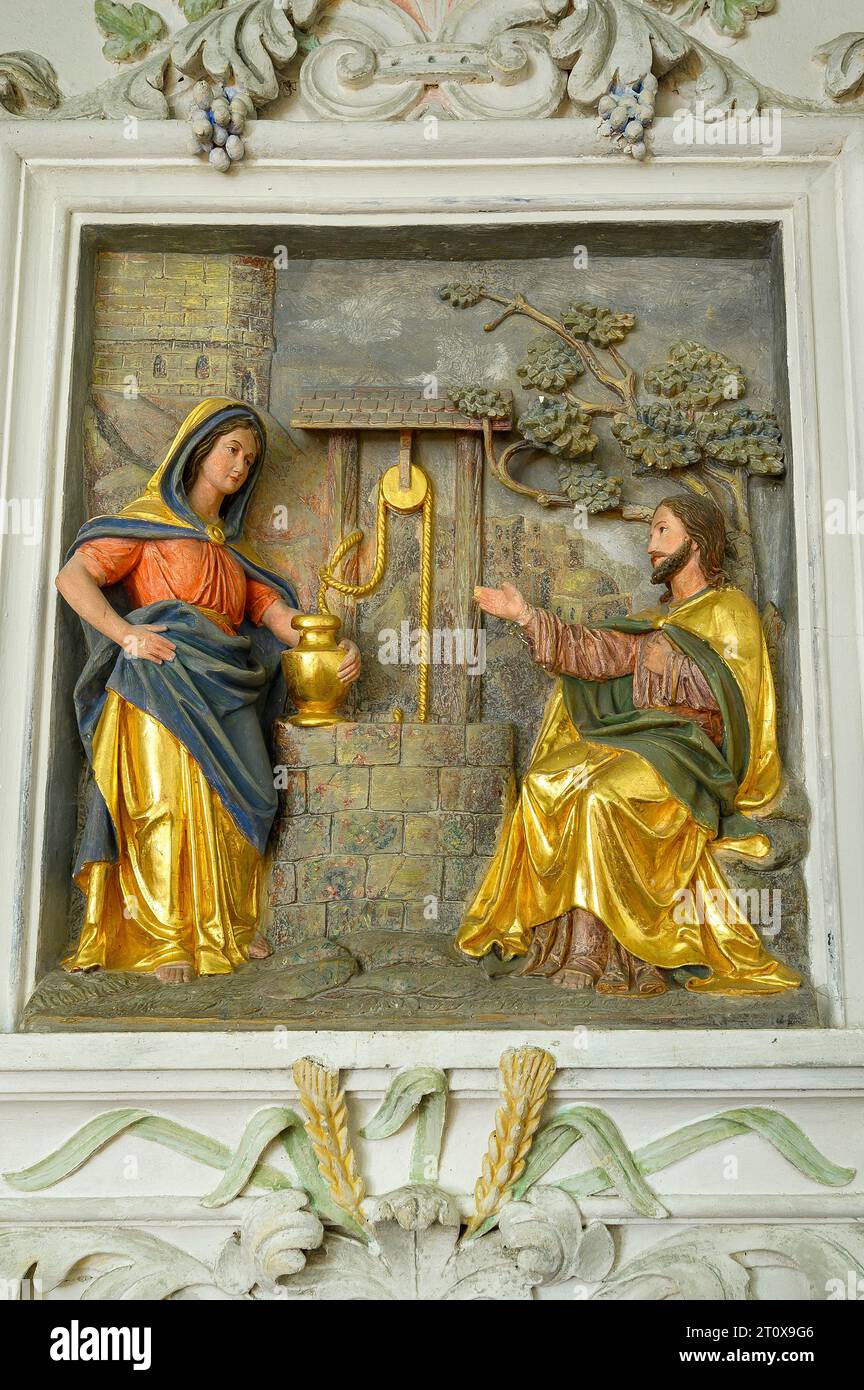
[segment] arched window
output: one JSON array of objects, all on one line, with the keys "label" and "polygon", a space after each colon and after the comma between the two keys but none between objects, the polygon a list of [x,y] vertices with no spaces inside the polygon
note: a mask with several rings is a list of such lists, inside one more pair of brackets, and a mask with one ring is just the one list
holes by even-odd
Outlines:
[{"label": "arched window", "polygon": [[254,377],[251,371],[247,370],[243,372],[241,380],[241,396],[242,400],[252,405],[256,404],[256,385]]},{"label": "arched window", "polygon": [[155,357],[153,364],[153,374],[154,378],[163,378],[167,377],[167,365],[164,357],[160,355]]},{"label": "arched window", "polygon": [[207,356],[203,354],[198,357],[195,370],[197,378],[202,379],[208,378],[210,374],[210,369],[209,360]]}]

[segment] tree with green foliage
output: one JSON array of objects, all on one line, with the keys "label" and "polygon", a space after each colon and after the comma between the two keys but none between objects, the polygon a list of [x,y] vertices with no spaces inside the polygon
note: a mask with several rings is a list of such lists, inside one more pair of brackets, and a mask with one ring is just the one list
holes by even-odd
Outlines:
[{"label": "tree with green foliage", "polygon": [[[632,476],[670,474],[686,488],[713,497],[723,509],[729,526],[729,553],[737,582],[755,594],[756,578],[747,485],[751,476],[782,476],[785,467],[781,431],[775,414],[740,403],[748,388],[742,367],[729,357],[690,340],[672,343],[665,359],[644,372],[641,385],[651,398],[639,399],[636,373],[618,349],[635,325],[635,315],[588,302],[572,302],[556,320],[518,294],[506,295],[475,281],[442,285],[439,298],[461,310],[489,301],[503,305],[503,311],[483,328],[489,333],[514,314],[530,318],[544,330],[529,346],[516,374],[538,396],[516,422],[520,438],[498,457],[490,420],[508,414],[501,394],[475,386],[453,387],[449,397],[463,413],[483,419],[485,452],[496,477],[508,488],[534,498],[543,506],[580,506],[589,513],[641,518],[643,509],[622,503],[623,477],[609,472],[592,457],[601,441],[594,427],[597,419],[608,418],[612,438],[632,465]],[[561,494],[532,489],[511,476],[508,465],[518,452],[531,450],[556,457]],[[604,399],[591,399],[582,394],[580,379],[588,375],[607,393]]]}]

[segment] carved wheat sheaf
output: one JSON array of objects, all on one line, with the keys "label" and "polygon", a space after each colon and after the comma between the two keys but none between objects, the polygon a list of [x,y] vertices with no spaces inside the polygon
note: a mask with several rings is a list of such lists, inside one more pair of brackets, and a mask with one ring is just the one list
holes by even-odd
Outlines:
[{"label": "carved wheat sheaf", "polygon": [[[11,1188],[30,1193],[50,1188],[73,1174],[121,1134],[135,1135],[223,1172],[218,1189],[202,1199],[204,1207],[224,1207],[250,1185],[265,1189],[210,1265],[143,1229],[86,1224],[53,1228],[40,1221],[0,1230],[0,1282],[20,1298],[61,1288],[68,1299],[87,1274],[86,1299],[169,1298],[184,1290],[213,1286],[222,1295],[243,1299],[299,1298],[424,1300],[529,1298],[535,1285],[596,1284],[595,1299],[757,1299],[749,1269],[796,1267],[808,1277],[812,1298],[854,1297],[864,1270],[864,1243],[842,1226],[785,1225],[691,1230],[654,1245],[611,1274],[616,1253],[609,1230],[599,1222],[583,1223],[578,1200],[612,1190],[645,1218],[666,1214],[645,1178],[708,1148],[747,1134],[764,1142],[810,1181],[835,1189],[851,1184],[857,1171],[830,1161],[789,1117],[764,1106],[741,1107],[698,1119],[631,1150],[611,1116],[591,1106],[568,1106],[537,1128],[555,1066],[548,1052],[527,1047],[501,1057],[501,1103],[476,1193],[477,1207],[465,1241],[458,1242],[458,1203],[435,1183],[444,1122],[447,1079],[440,1069],[415,1067],[398,1073],[362,1134],[371,1141],[389,1138],[416,1112],[419,1117],[409,1184],[380,1198],[365,1222],[359,1207],[363,1194],[347,1135],[345,1104],[336,1073],[305,1058],[292,1069],[308,1120],[302,1145],[286,1145],[296,1176],[260,1161],[265,1149],[280,1135],[299,1136],[300,1115],[278,1104],[251,1115],[235,1148],[150,1111],[126,1108],[94,1116],[58,1148],[30,1166],[4,1175]],[[586,1139],[595,1167],[546,1186],[539,1182],[567,1152]],[[488,1238],[485,1233],[498,1217],[501,1230]],[[325,1259],[307,1258],[320,1249]]]},{"label": "carved wheat sheaf", "polygon": [[505,1051],[500,1060],[502,1102],[496,1113],[495,1123],[474,1192],[475,1209],[466,1229],[466,1235],[471,1236],[511,1198],[513,1185],[521,1174],[538,1125],[555,1068],[554,1058],[543,1049],[527,1047]]},{"label": "carved wheat sheaf", "polygon": [[313,1147],[321,1173],[336,1204],[363,1226],[367,1222],[361,1207],[366,1189],[358,1170],[348,1131],[344,1092],[339,1088],[339,1074],[310,1059],[302,1059],[294,1064],[292,1071],[306,1117],[305,1128]]}]

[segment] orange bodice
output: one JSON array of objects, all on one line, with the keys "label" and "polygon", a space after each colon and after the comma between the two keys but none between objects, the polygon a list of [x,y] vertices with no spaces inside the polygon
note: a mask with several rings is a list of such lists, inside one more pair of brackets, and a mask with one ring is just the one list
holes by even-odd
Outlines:
[{"label": "orange bodice", "polygon": [[101,586],[122,582],[134,608],[164,600],[176,599],[209,610],[208,616],[224,615],[220,626],[235,630],[246,616],[259,625],[265,611],[280,595],[268,585],[248,576],[237,559],[223,546],[197,539],[142,540],[104,538],[85,542],[78,549],[88,570]]}]

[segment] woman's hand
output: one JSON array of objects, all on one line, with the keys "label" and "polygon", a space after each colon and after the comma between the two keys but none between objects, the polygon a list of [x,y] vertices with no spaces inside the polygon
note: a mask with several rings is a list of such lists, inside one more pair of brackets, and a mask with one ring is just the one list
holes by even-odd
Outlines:
[{"label": "woman's hand", "polygon": [[511,583],[504,583],[500,589],[478,586],[473,589],[474,600],[484,611],[492,615],[513,621],[524,619],[530,607],[520,592]]},{"label": "woman's hand", "polygon": [[130,659],[144,659],[158,664],[175,659],[175,643],[159,635],[167,629],[167,624],[143,624],[137,625],[127,624],[128,630],[120,643],[126,656]]},{"label": "woman's hand", "polygon": [[339,648],[345,649],[348,654],[338,669],[337,674],[342,681],[348,684],[353,683],[359,676],[361,672],[361,657],[357,645],[349,639],[344,639],[338,643]]},{"label": "woman's hand", "polygon": [[129,637],[135,635],[139,630],[124,618],[110,605],[102,592],[102,585],[107,581],[96,566],[96,574],[91,573],[85,553],[78,549],[57,575],[55,582],[58,591],[73,610],[88,624],[122,648]]}]

